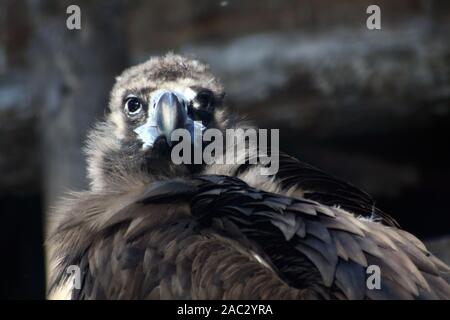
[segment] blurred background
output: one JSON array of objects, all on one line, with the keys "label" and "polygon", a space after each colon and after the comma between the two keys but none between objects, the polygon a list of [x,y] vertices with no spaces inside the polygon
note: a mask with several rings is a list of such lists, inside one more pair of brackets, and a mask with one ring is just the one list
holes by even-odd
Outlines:
[{"label": "blurred background", "polygon": [[[86,132],[103,114],[114,79],[124,68],[170,50],[205,60],[225,84],[228,105],[263,128],[279,128],[283,150],[346,180],[367,191],[375,197],[380,208],[395,217],[402,227],[424,240],[431,250],[450,264],[449,153],[450,121],[450,1],[399,0],[395,1],[267,0],[237,1],[204,0],[170,1],[166,0],[136,1],[104,0],[86,1],[0,0],[0,200],[1,292],[3,298],[45,299],[45,277],[43,239],[46,212],[60,195],[70,189],[86,188],[85,162],[82,150]],[[381,30],[368,30],[366,7],[376,3],[381,9]],[[75,3],[81,8],[81,30],[68,30],[66,8]]]}]

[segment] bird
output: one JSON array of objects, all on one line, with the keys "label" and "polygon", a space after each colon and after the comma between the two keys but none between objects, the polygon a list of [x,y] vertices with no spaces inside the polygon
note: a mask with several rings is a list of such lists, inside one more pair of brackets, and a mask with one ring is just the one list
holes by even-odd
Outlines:
[{"label": "bird", "polygon": [[[196,148],[195,132],[202,134],[207,129],[224,130],[253,127],[226,108],[224,87],[206,63],[174,53],[167,53],[127,69],[116,78],[104,119],[97,123],[88,136],[86,144],[88,188],[83,191],[73,191],[58,201],[49,217],[49,230],[46,241],[51,269],[48,289],[49,295],[64,291],[68,299],[282,299],[300,300],[319,299],[357,300],[364,299],[450,299],[449,267],[427,250],[424,244],[412,234],[402,230],[396,221],[377,207],[371,196],[353,185],[279,151],[277,155],[278,172],[263,176],[260,171],[264,164],[247,161],[258,154],[246,145],[236,152],[246,160],[236,163],[174,163],[171,158],[174,145],[169,138],[176,129],[184,129],[194,138],[190,145]],[[371,287],[369,268],[378,267],[379,284]],[[79,270],[78,274],[67,272],[73,265]]]}]

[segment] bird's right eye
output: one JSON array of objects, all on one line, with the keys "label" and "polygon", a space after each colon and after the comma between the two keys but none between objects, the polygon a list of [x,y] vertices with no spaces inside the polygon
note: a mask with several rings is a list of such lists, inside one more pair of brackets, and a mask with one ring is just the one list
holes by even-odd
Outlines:
[{"label": "bird's right eye", "polygon": [[131,116],[135,116],[138,114],[143,110],[143,106],[141,101],[137,97],[133,96],[129,96],[125,99],[125,103],[124,108],[127,115],[133,117]]}]

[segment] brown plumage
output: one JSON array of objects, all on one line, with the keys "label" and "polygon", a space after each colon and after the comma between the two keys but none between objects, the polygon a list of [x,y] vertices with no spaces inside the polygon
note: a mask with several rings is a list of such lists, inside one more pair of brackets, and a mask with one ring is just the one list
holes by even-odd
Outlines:
[{"label": "brown plumage", "polygon": [[[118,79],[112,93],[107,118],[90,133],[87,149],[91,190],[75,193],[61,201],[53,214],[48,243],[53,268],[49,287],[51,291],[70,282],[66,270],[69,265],[79,265],[81,272],[81,289],[72,289],[72,298],[77,299],[450,299],[450,286],[446,279],[450,268],[428,252],[420,240],[400,229],[393,219],[376,208],[370,196],[354,187],[284,154],[279,157],[279,172],[271,176],[260,176],[258,165],[174,165],[170,160],[170,148],[163,137],[159,137],[146,149],[134,130],[146,123],[155,92],[160,89],[185,95],[189,118],[201,120],[205,127],[223,129],[244,126],[229,115],[222,105],[223,88],[203,63],[169,54],[127,70]],[[377,264],[381,271],[381,289],[368,289],[366,285],[366,267]],[[249,150],[248,158],[255,156],[255,150]]]}]

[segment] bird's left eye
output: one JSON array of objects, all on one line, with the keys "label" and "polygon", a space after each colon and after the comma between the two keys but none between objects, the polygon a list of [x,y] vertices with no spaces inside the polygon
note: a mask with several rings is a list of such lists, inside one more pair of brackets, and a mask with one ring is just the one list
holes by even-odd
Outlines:
[{"label": "bird's left eye", "polygon": [[126,98],[124,108],[126,113],[130,116],[134,116],[140,113],[143,108],[142,109],[142,104],[138,97],[132,96],[130,96]]}]

